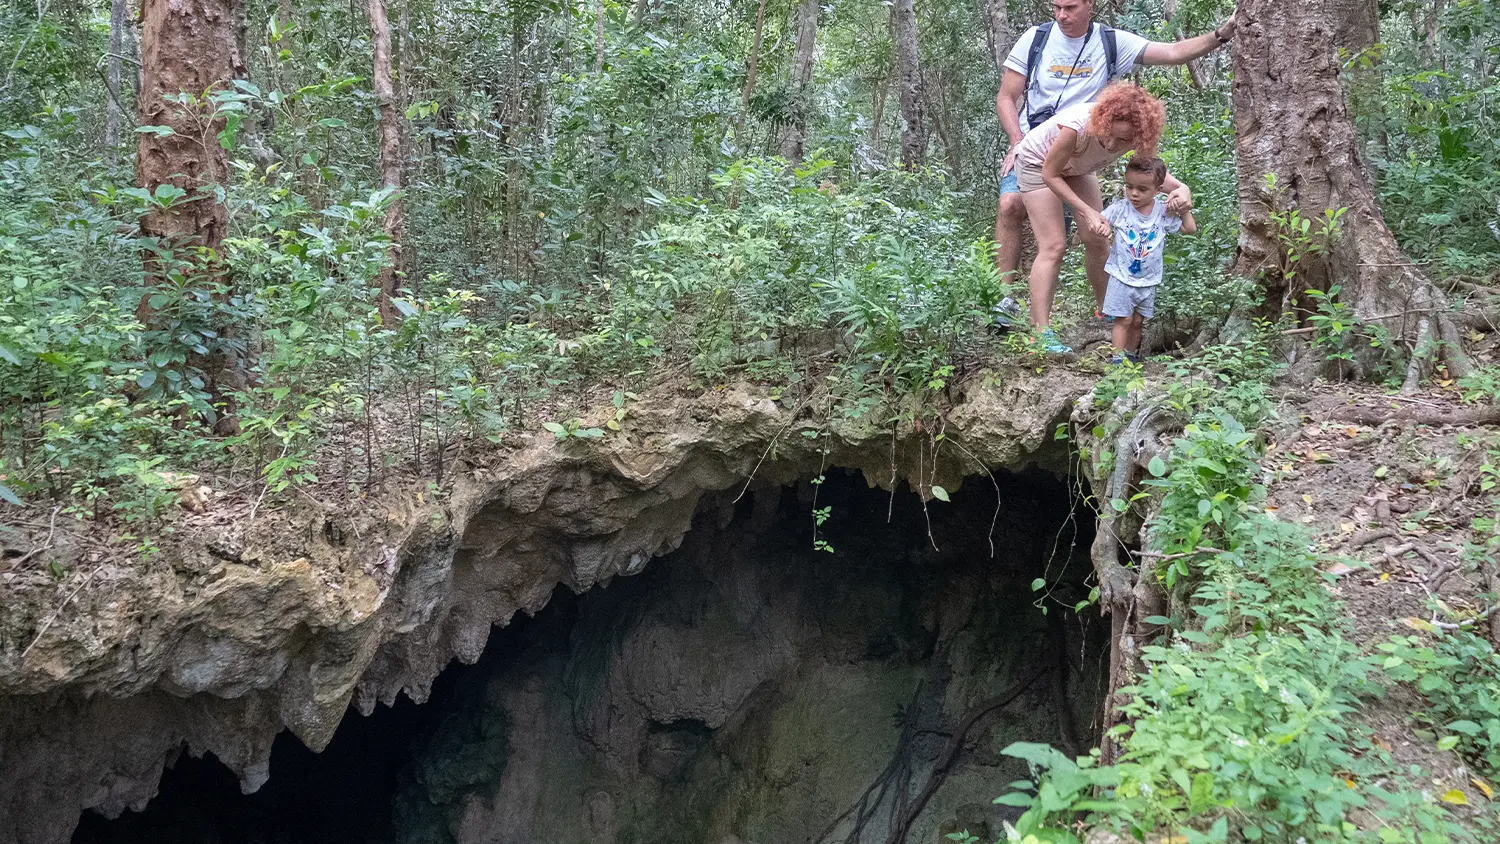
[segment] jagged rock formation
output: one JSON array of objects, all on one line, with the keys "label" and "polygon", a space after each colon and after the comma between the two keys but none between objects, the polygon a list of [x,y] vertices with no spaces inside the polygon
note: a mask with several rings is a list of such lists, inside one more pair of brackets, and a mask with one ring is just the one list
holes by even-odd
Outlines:
[{"label": "jagged rock formation", "polygon": [[[641,398],[622,433],[586,443],[541,438],[458,479],[444,504],[415,493],[392,494],[362,516],[305,509],[260,515],[253,527],[205,523],[181,530],[175,541],[137,570],[96,572],[70,591],[13,590],[0,615],[0,841],[41,844],[66,841],[80,811],[91,807],[110,815],[142,805],[154,794],[163,764],[180,752],[216,754],[250,790],[265,782],[271,739],[285,727],[315,750],[326,744],[350,703],[365,712],[403,692],[421,702],[441,669],[452,659],[477,660],[494,625],[541,609],[559,583],[580,592],[677,548],[705,494],[747,483],[786,483],[815,473],[821,465],[858,469],[870,483],[886,486],[903,477],[956,490],[964,477],[988,468],[1019,468],[1039,459],[1065,471],[1067,453],[1052,441],[1054,429],[1091,385],[1085,378],[1054,369],[1045,375],[972,388],[947,412],[943,441],[924,431],[881,428],[862,420],[818,422],[806,403],[792,408],[749,390],[729,389],[689,399],[665,392]],[[89,565],[88,549],[72,549],[81,567]]]}]

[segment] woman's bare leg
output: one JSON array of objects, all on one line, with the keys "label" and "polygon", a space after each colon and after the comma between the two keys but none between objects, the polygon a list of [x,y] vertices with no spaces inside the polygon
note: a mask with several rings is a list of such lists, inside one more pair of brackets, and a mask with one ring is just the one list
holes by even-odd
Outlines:
[{"label": "woman's bare leg", "polygon": [[1063,217],[1063,203],[1051,190],[1043,188],[1022,193],[1022,197],[1037,243],[1037,256],[1032,265],[1030,276],[1030,312],[1032,325],[1038,329],[1049,324],[1062,260],[1067,245]]},{"label": "woman's bare leg", "polygon": [[[1102,309],[1108,283],[1108,276],[1105,270],[1113,238],[1096,236],[1084,226],[1079,225],[1079,235],[1085,246],[1086,252],[1085,263],[1086,273],[1095,298],[1095,310]],[[1095,175],[1068,177],[1068,183],[1075,193],[1095,211],[1102,211],[1103,207],[1101,191]]]}]

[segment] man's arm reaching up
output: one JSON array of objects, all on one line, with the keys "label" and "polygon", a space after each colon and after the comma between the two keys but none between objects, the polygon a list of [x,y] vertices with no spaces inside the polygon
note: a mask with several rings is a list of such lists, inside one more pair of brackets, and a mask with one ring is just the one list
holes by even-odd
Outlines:
[{"label": "man's arm reaching up", "polygon": [[1232,38],[1237,25],[1235,17],[1231,15],[1229,19],[1211,31],[1195,37],[1171,43],[1150,42],[1137,62],[1146,65],[1182,65],[1206,55],[1226,43]]}]

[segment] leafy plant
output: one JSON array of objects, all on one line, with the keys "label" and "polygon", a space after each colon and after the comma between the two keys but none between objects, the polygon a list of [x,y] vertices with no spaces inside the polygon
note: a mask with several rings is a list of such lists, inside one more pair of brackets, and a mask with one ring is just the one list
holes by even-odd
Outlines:
[{"label": "leafy plant", "polygon": [[578,439],[596,439],[604,436],[604,429],[596,427],[584,427],[582,419],[574,418],[562,423],[548,421],[542,423],[542,427],[552,433],[559,441],[571,438]]}]

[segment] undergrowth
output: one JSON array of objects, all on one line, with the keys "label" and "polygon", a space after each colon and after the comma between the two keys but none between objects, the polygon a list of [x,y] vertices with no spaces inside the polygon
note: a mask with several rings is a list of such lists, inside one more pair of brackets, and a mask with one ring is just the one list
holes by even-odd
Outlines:
[{"label": "undergrowth", "polygon": [[[1005,752],[1030,762],[1039,778],[1015,783],[997,802],[1026,808],[1008,839],[1027,844],[1078,844],[1084,829],[1109,830],[1137,840],[1323,842],[1434,842],[1484,840],[1449,813],[1440,796],[1408,786],[1421,772],[1403,770],[1352,716],[1367,698],[1381,693],[1380,673],[1393,665],[1380,654],[1364,654],[1349,638],[1342,604],[1332,599],[1304,528],[1278,521],[1263,505],[1265,489],[1255,482],[1260,442],[1243,421],[1258,422],[1267,406],[1250,382],[1236,382],[1229,399],[1238,416],[1181,381],[1167,391],[1191,419],[1165,461],[1155,461],[1147,484],[1159,498],[1159,513],[1149,526],[1142,558],[1161,561],[1143,571],[1175,595],[1173,616],[1145,619],[1168,632],[1143,651],[1144,672],[1123,692],[1125,721],[1111,733],[1121,752],[1113,765],[1100,765],[1098,751],[1075,760],[1047,746],[1021,743]],[[1440,648],[1423,652],[1430,664],[1486,675],[1487,684],[1456,675],[1443,684],[1429,683],[1428,694],[1448,691],[1447,703],[1434,710],[1439,720],[1476,712],[1500,714],[1500,698],[1489,699],[1500,658],[1470,640],[1463,654]],[[1445,723],[1475,757],[1488,758],[1490,729],[1500,738],[1499,718]],[[1133,386],[1127,373],[1102,382],[1095,402],[1108,402]]]}]

